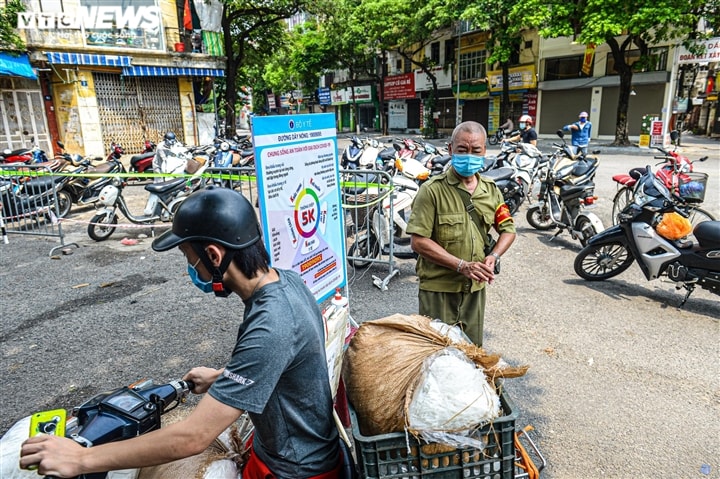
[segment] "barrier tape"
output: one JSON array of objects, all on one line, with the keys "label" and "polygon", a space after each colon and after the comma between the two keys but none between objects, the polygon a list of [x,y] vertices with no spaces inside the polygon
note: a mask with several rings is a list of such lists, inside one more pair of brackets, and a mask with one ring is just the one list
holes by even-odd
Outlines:
[{"label": "barrier tape", "polygon": [[[107,223],[100,223],[78,220],[66,218],[62,218],[57,221],[65,223],[72,223],[89,225],[100,226],[111,228],[128,229],[154,228],[158,227],[162,227],[163,223],[167,227],[171,226],[171,222],[166,222],[158,221],[151,223],[134,224],[126,223],[109,224]],[[155,223],[161,223],[159,225]]]},{"label": "barrier tape", "polygon": [[[126,173],[78,173],[63,171],[56,172],[36,171],[31,177],[54,176],[81,178],[104,178],[108,177],[113,178],[140,178],[144,179],[159,178],[183,178],[194,179],[198,178],[215,179],[228,179],[244,181],[255,181],[257,176],[235,174],[231,173],[203,173],[200,175],[196,175],[185,173]],[[30,177],[26,171],[9,170],[0,170],[3,176]]]}]

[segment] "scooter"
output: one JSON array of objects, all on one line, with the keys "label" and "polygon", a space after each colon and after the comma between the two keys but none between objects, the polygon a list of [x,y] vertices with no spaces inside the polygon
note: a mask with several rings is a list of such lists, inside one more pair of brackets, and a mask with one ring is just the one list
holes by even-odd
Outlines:
[{"label": "scooter", "polygon": [[[526,214],[527,221],[534,229],[543,230],[559,228],[553,239],[567,229],[573,239],[577,239],[584,247],[589,239],[604,229],[601,221],[598,216],[587,210],[595,201],[593,180],[600,162],[595,156],[579,157],[570,157],[565,153],[568,146],[564,141],[548,160],[548,166],[543,168],[540,174],[540,190],[537,202],[530,206]],[[564,133],[560,130],[556,133],[562,139]]]},{"label": "scooter", "polygon": [[[191,381],[175,380],[165,384],[156,384],[151,380],[144,380],[137,383],[100,394],[73,408],[64,425],[64,436],[73,440],[84,447],[93,447],[130,438],[148,433],[161,427],[161,416],[172,410],[185,400],[194,385]],[[27,439],[30,428],[30,416],[14,425],[0,440],[0,448],[4,453],[3,463],[0,465],[3,477],[38,477],[36,471],[23,471],[19,469],[19,452],[22,442]],[[81,475],[76,479],[127,479],[137,477],[139,470],[111,471]],[[59,428],[55,421],[42,424],[44,433],[50,433]],[[19,451],[13,458],[9,453],[15,450]]]},{"label": "scooter", "polygon": [[343,151],[340,161],[341,168],[346,169],[361,169],[360,160],[363,154],[363,142],[358,136],[352,136],[350,139],[350,143]]},{"label": "scooter", "polygon": [[[679,134],[677,130],[672,130],[670,134],[671,139],[676,148],[671,151],[656,147],[663,154],[654,158],[664,160],[656,165],[655,174],[671,192],[678,196],[686,207],[693,225],[716,218],[698,205],[703,203],[706,189],[707,175],[703,173],[695,173],[693,165],[695,161],[705,162],[708,157],[704,156],[694,161],[676,151]],[[641,168],[635,168],[627,174],[614,175],[613,179],[618,185],[618,190],[613,200],[612,218],[613,224],[618,224],[618,216],[632,200],[632,192],[637,178],[645,171]]]},{"label": "scooter", "polygon": [[497,161],[499,157],[487,156],[485,165],[480,172],[481,176],[493,180],[496,185],[500,190],[511,215],[516,214],[524,200],[527,193],[518,175],[518,171],[511,163],[503,162],[508,166],[497,166]]},{"label": "scooter", "polygon": [[73,198],[73,202],[83,206],[93,204],[98,201],[99,195],[103,188],[111,182],[113,176],[103,176],[118,173],[125,173],[126,171],[123,164],[120,160],[124,152],[122,146],[112,141],[110,152],[103,163],[93,166],[93,159],[89,158],[82,158],[78,155],[74,155],[66,154],[66,158],[71,164],[77,168],[76,173],[80,173],[98,175],[98,178],[90,177],[76,177],[68,184],[67,188]]},{"label": "scooter", "polygon": [[153,159],[157,145],[152,141],[145,139],[144,142],[144,149],[140,154],[132,156],[130,159],[130,164],[129,173],[153,173]]},{"label": "scooter", "polygon": [[638,263],[645,277],[649,280],[665,277],[677,284],[675,288],[687,290],[681,305],[682,307],[697,286],[720,295],[720,221],[706,221],[693,227],[687,222],[687,231],[692,231],[697,242],[683,241],[682,237],[675,238],[686,232],[678,228],[676,232],[670,234],[661,227],[667,214],[676,213],[686,217],[687,212],[677,204],[677,200],[663,182],[653,174],[652,169],[648,164],[645,174],[641,176],[634,187],[633,201],[625,207],[619,216],[619,223],[591,238],[575,259],[574,270],[582,278],[591,281],[601,281],[618,275],[629,268],[634,261]]},{"label": "scooter", "polygon": [[159,183],[145,184],[144,189],[150,193],[149,199],[145,209],[145,215],[139,216],[132,214],[122,194],[123,189],[128,185],[126,180],[119,178],[113,178],[110,184],[106,185],[99,194],[98,203],[105,207],[91,218],[87,229],[89,237],[96,241],[103,241],[109,238],[115,230],[118,220],[117,209],[133,224],[152,224],[158,221],[171,222],[174,214],[179,205],[194,189],[187,186],[185,178],[179,178]]}]

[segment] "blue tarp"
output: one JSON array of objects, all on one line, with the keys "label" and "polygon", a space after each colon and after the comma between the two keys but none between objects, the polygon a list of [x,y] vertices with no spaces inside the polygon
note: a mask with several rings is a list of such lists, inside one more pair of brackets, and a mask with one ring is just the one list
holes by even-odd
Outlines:
[{"label": "blue tarp", "polygon": [[28,55],[26,54],[15,55],[4,52],[0,52],[0,75],[5,75],[21,77],[37,80],[37,76],[32,68],[30,64]]}]

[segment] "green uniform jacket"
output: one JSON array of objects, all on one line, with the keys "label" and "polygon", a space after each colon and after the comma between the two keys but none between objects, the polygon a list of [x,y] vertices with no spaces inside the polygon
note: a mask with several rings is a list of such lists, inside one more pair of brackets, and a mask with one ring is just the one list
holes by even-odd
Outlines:
[{"label": "green uniform jacket", "polygon": [[[454,190],[462,187],[459,179],[454,172],[448,171],[429,180],[421,186],[413,203],[411,215],[406,230],[408,234],[416,234],[433,240],[450,253],[468,262],[485,260],[483,237],[465,208],[462,193]],[[419,289],[437,292],[474,292],[484,288],[485,283],[473,282],[454,270],[440,266],[425,259],[421,255],[416,262],[416,272],[420,280]],[[478,184],[471,198],[487,234],[495,223],[495,213],[505,203],[501,193],[492,180],[486,179],[477,174]],[[498,231],[515,233],[515,225],[511,218],[498,225]]]}]

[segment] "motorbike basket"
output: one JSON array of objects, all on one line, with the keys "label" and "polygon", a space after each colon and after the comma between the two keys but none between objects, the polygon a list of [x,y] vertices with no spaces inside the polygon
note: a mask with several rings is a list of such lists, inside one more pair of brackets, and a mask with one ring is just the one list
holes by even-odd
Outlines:
[{"label": "motorbike basket", "polygon": [[700,203],[704,201],[705,193],[709,174],[697,172],[690,172],[679,175],[678,180],[678,193],[685,201],[689,202]]}]

